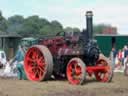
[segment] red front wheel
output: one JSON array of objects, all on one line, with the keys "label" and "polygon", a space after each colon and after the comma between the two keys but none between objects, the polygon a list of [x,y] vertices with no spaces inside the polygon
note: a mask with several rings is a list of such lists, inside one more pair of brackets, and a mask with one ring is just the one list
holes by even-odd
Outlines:
[{"label": "red front wheel", "polygon": [[36,81],[40,81],[45,80],[49,78],[50,78],[51,75],[53,70],[53,63],[52,56],[50,52],[47,47],[46,47],[42,45],[37,45],[33,46],[30,48],[28,50],[25,57],[24,62],[24,68],[27,76],[29,80]]},{"label": "red front wheel", "polygon": [[85,80],[86,74],[85,69],[85,65],[83,61],[79,58],[74,58],[70,60],[67,66],[67,76],[68,80],[71,84],[76,85],[83,84]]}]

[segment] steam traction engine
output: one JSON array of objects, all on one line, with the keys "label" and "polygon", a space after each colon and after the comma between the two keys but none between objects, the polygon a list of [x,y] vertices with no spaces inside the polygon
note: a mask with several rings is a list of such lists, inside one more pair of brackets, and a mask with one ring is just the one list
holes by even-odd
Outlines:
[{"label": "steam traction engine", "polygon": [[87,23],[86,22],[87,28],[87,29],[82,32],[78,35],[66,35],[66,33],[60,33],[56,36],[52,38],[47,38],[42,40],[42,41],[39,45],[35,45],[29,48],[26,54],[24,62],[25,63],[24,66],[26,74],[29,80],[36,81],[40,81],[47,80],[51,78],[51,75],[54,75],[56,77],[61,76],[65,76],[71,84],[75,84],[75,85],[79,84],[83,84],[85,82],[87,74],[89,76],[90,76],[94,75],[96,78],[96,80],[103,82],[110,82],[112,78],[113,73],[112,70],[109,60],[104,56],[100,53],[99,49],[95,40],[93,40],[93,30],[92,17],[93,15],[91,11],[87,11],[86,13],[86,17]]}]

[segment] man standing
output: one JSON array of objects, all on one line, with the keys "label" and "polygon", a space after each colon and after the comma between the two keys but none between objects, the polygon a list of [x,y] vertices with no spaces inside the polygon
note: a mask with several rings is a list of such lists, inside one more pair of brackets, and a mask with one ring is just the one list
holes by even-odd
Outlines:
[{"label": "man standing", "polygon": [[124,60],[124,73],[127,77],[128,75],[128,54],[127,56]]},{"label": "man standing", "polygon": [[115,48],[112,48],[110,55],[110,58],[112,62],[112,67],[114,71],[115,65],[115,59],[117,54],[117,50],[116,52]]},{"label": "man standing", "polygon": [[15,57],[12,62],[17,62],[16,67],[18,71],[18,75],[17,73],[18,77],[19,80],[23,79],[27,79],[26,74],[25,74],[23,66],[24,62],[23,63],[24,59],[24,55],[25,53],[23,47],[24,46],[19,46],[19,48],[17,52]]},{"label": "man standing", "polygon": [[126,45],[125,48],[124,53],[125,59],[127,57],[128,53],[128,47]]}]

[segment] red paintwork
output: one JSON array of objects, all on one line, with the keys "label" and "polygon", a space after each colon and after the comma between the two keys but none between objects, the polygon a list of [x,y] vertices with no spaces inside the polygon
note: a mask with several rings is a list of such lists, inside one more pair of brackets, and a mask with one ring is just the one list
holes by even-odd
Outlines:
[{"label": "red paintwork", "polygon": [[75,41],[76,43],[78,41],[78,37],[68,37],[69,41],[75,44],[71,47],[68,46],[70,45],[67,45],[65,40],[64,37],[58,36],[57,37],[49,39],[43,40],[39,43],[42,45],[44,45],[48,47],[53,56],[60,55],[65,55],[72,54],[73,48],[79,49],[77,48],[76,47]]},{"label": "red paintwork", "polygon": [[29,49],[26,55],[25,65],[24,66],[25,70],[27,70],[26,73],[29,79],[33,81],[40,81],[44,76],[46,72],[45,73],[47,63],[45,63],[45,61],[44,56],[38,48],[34,47],[33,47]]},{"label": "red paintwork", "polygon": [[101,70],[97,69],[94,73],[97,80],[103,82],[108,82],[110,78],[111,74],[112,76],[111,69],[112,71],[111,66],[107,63],[108,62],[103,59],[99,59],[96,63],[96,67],[105,67]]},{"label": "red paintwork", "polygon": [[80,84],[80,79],[82,74],[82,70],[81,66],[79,66],[78,62],[74,60],[75,61],[70,62],[67,67],[67,74],[68,80],[69,80],[71,84],[75,85]]},{"label": "red paintwork", "polygon": [[106,72],[107,71],[107,67],[103,66],[92,66],[90,67],[86,67],[85,70],[87,72],[90,74],[94,73],[98,71],[102,72]]},{"label": "red paintwork", "polygon": [[[109,80],[109,75],[111,75],[110,70],[111,72],[111,69],[109,65],[107,64],[105,60],[101,59],[97,61],[96,66],[86,66],[85,71],[91,78],[92,74],[94,74],[97,80],[103,82],[108,82]],[[81,77],[83,73],[82,72],[82,66],[79,65],[77,61],[78,60],[73,60],[75,61],[70,62],[67,67],[67,75],[68,79],[70,82],[70,83],[75,85],[80,84],[81,80],[80,82],[80,78],[83,78]],[[75,78],[76,77],[78,78]]]},{"label": "red paintwork", "polygon": [[[47,64],[45,64],[45,58],[43,54],[38,48],[34,47],[33,49],[33,47],[28,50],[26,58],[29,59],[25,61],[25,66],[26,70],[30,70],[31,71],[27,71],[27,75],[30,75],[27,77],[31,77],[29,79],[33,81],[39,81],[43,79],[46,73],[45,71]],[[78,47],[76,41],[77,43],[78,38],[72,37],[68,37],[69,41],[73,43],[72,46],[69,46],[66,42],[65,38],[60,36],[58,36],[56,37],[51,39],[41,40],[43,41],[39,43],[42,45],[43,45],[47,46],[50,51],[51,52],[53,56],[59,56],[64,55],[73,54],[75,47],[76,49],[80,48]],[[109,67],[111,67],[103,60],[99,60],[96,62],[96,66],[86,66],[85,71],[90,75],[88,76],[92,76],[93,73],[98,81],[107,82],[109,78],[108,74],[110,69]],[[81,81],[80,78],[82,75],[82,70],[81,66],[78,65],[77,61],[75,61],[70,64],[69,65],[67,69],[67,75],[70,82],[71,80],[72,84],[80,84]],[[33,64],[37,64],[37,66],[35,65]],[[71,71],[74,70],[74,72]],[[34,62],[33,60],[34,58]],[[73,77],[72,75],[73,73]]]},{"label": "red paintwork", "polygon": [[55,55],[57,55],[59,51],[60,48],[67,48],[67,46],[64,41],[64,38],[62,37],[55,37],[57,38],[43,40],[40,44],[43,45],[47,46],[52,54]]}]

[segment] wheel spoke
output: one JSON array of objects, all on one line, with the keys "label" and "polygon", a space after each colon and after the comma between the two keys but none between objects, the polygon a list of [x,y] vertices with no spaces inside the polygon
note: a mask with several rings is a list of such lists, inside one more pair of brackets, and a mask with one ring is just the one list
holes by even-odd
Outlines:
[{"label": "wheel spoke", "polygon": [[30,57],[27,57],[27,60],[31,62],[35,62],[35,60]]},{"label": "wheel spoke", "polygon": [[101,73],[99,72],[95,72],[95,76],[98,81],[101,81]]},{"label": "wheel spoke", "polygon": [[39,78],[41,79],[42,78],[42,74],[44,74],[44,72],[39,69],[40,70],[39,73]]},{"label": "wheel spoke", "polygon": [[74,69],[72,64],[71,66],[70,64],[69,69],[70,70],[72,71]]},{"label": "wheel spoke", "polygon": [[38,62],[40,62],[44,61],[44,58],[42,56],[38,58]]},{"label": "wheel spoke", "polygon": [[40,57],[37,61],[39,66],[44,66],[45,64],[44,58],[42,57]]},{"label": "wheel spoke", "polygon": [[78,63],[74,64],[75,73],[77,70],[77,64]]},{"label": "wheel spoke", "polygon": [[41,72],[45,72],[44,68],[42,66],[38,66],[38,67]]},{"label": "wheel spoke", "polygon": [[106,82],[108,80],[109,74],[108,73],[104,73],[103,82]]},{"label": "wheel spoke", "polygon": [[28,72],[32,73],[35,68],[36,67],[29,67],[28,70]]},{"label": "wheel spoke", "polygon": [[39,71],[37,67],[34,74],[35,79],[37,77],[38,79],[39,75]]},{"label": "wheel spoke", "polygon": [[81,67],[77,65],[75,68],[76,75],[80,75],[81,73]]},{"label": "wheel spoke", "polygon": [[32,58],[36,60],[38,56],[38,52],[35,50],[33,50],[32,54]]}]

